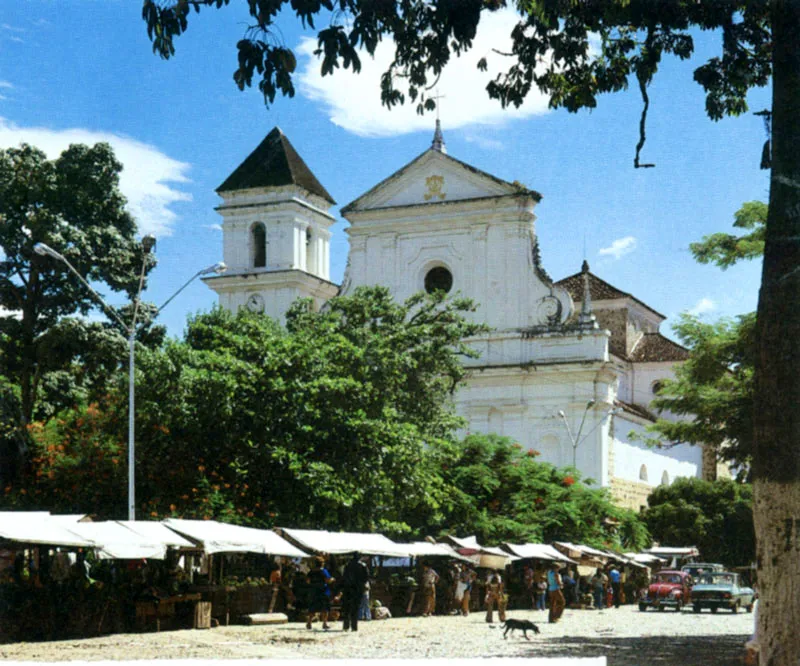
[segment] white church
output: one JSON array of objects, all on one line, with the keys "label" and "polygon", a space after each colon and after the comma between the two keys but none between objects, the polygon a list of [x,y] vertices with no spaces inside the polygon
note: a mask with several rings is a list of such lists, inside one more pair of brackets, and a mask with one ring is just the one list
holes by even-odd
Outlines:
[{"label": "white church", "polygon": [[699,447],[650,448],[628,436],[632,431],[641,432],[655,418],[649,406],[660,381],[672,376],[672,367],[687,357],[687,351],[658,332],[665,317],[642,301],[593,275],[585,261],[581,271],[554,283],[542,267],[538,251],[534,210],[542,195],[515,182],[506,182],[448,155],[438,121],[432,147],[339,211],[349,223],[349,257],[342,285],[330,281],[330,228],[336,220],[329,210],[337,204],[277,127],[216,190],[224,202],[216,209],[223,217],[223,253],[228,269],[224,275],[205,278],[223,307],[234,310],[243,306],[282,320],[290,304],[299,297],[310,297],[318,308],[328,299],[360,285],[382,284],[400,301],[421,290],[440,289],[472,298],[479,306],[473,317],[491,327],[491,332],[470,341],[481,357],[468,361],[469,379],[456,395],[457,411],[468,420],[468,431],[505,434],[558,466],[573,465],[598,485],[610,488],[618,503],[639,510],[654,487],[684,476],[715,478],[716,462]]}]

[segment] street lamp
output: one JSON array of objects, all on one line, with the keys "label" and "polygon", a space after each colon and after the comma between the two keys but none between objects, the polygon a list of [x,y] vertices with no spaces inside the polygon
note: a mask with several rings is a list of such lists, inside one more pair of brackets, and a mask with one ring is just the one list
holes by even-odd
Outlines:
[{"label": "street lamp", "polygon": [[576,436],[573,436],[569,423],[563,410],[559,410],[559,414],[563,419],[572,443],[573,451],[573,467],[576,467],[576,458],[577,448],[581,440],[580,439],[581,434],[585,421],[587,413],[596,403],[595,399],[590,399],[586,405],[580,425]]},{"label": "street lamp", "polygon": [[[576,436],[573,436],[570,426],[564,411],[559,409],[558,415],[563,419],[573,447],[573,467],[577,469],[576,460],[577,448],[583,440],[581,438],[582,431],[588,411],[596,404],[596,400],[590,399],[586,405],[580,425]],[[586,437],[604,421],[606,417],[610,417],[622,412],[621,408],[613,408],[607,412],[601,421],[587,433]]]},{"label": "street lamp", "polygon": [[[33,250],[41,256],[49,256],[64,263],[69,269],[123,328],[128,339],[129,353],[129,411],[128,444],[128,520],[135,521],[135,410],[134,397],[135,340],[137,317],[147,262],[145,258],[155,247],[156,239],[151,235],[146,235],[142,239],[143,260],[138,289],[134,302],[134,310],[130,325],[125,324],[115,310],[111,308],[64,256],[43,243],[35,243]],[[221,274],[228,268],[222,261],[197,272],[188,280],[147,319],[153,321],[167,305],[197,277],[211,273]]]}]

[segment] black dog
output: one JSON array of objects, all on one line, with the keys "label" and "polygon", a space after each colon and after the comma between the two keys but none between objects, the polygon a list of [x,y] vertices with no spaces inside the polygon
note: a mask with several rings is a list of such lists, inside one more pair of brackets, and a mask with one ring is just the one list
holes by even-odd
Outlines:
[{"label": "black dog", "polygon": [[527,635],[527,630],[530,630],[536,634],[540,634],[540,631],[536,624],[527,620],[515,619],[508,618],[503,625],[505,628],[503,635],[504,639],[507,638],[508,632],[517,629],[522,630],[526,640],[530,640]]}]

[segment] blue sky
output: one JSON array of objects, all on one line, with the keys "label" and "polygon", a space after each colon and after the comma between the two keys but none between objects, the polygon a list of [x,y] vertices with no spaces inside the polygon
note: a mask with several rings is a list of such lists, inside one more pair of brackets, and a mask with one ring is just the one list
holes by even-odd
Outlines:
[{"label": "blue sky", "polygon": [[[160,304],[196,271],[221,259],[222,241],[215,189],[275,125],[279,125],[338,204],[333,213],[429,147],[435,117],[418,118],[410,107],[389,112],[380,109],[377,80],[387,53],[366,64],[361,76],[320,77],[307,40],[291,16],[279,24],[284,43],[299,50],[297,95],[266,108],[257,90],[240,92],[231,79],[236,63],[235,45],[247,25],[246,2],[235,0],[229,8],[192,14],[189,31],[177,41],[177,56],[166,62],[153,55],[137,2],[108,0],[22,0],[0,6],[0,148],[30,142],[55,156],[70,142],[110,141],[125,167],[122,185],[142,229],[158,235],[158,263],[145,298]],[[697,56],[691,62],[664,61],[650,92],[651,103],[643,161],[656,163],[656,168],[635,170],[633,164],[641,102],[635,89],[601,98],[597,109],[576,114],[547,110],[544,101],[533,96],[521,111],[503,112],[482,90],[488,77],[475,71],[474,62],[502,39],[510,18],[496,15],[479,34],[474,51],[441,79],[441,116],[449,154],[503,179],[520,181],[543,194],[536,222],[544,266],[555,280],[578,271],[585,252],[594,273],[673,319],[682,311],[702,312],[709,320],[755,309],[761,267],[755,262],[724,271],[693,262],[687,244],[715,231],[730,231],[734,213],[743,202],[768,197],[768,177],[758,166],[765,135],[761,119],[751,114],[714,123],[705,116],[703,92],[691,77],[697,64],[720,51],[719,39],[709,33],[696,36]],[[173,336],[181,334],[188,314],[211,308],[216,296],[198,280],[161,315]],[[332,280],[340,281],[348,252],[342,222],[333,227]],[[769,89],[751,92],[751,111],[770,107]]]}]

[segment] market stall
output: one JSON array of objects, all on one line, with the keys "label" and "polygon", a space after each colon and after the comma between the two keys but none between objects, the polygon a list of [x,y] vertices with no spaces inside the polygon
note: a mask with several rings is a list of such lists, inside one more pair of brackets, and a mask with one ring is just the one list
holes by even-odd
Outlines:
[{"label": "market stall", "polygon": [[[349,532],[334,532],[323,530],[310,530],[275,527],[278,533],[292,543],[316,555],[323,555],[326,560],[326,566],[333,577],[338,580],[348,555],[356,552],[362,555],[370,557],[370,594],[373,599],[378,599],[391,610],[393,615],[405,614],[409,598],[413,601],[415,586],[408,575],[391,579],[392,574],[383,564],[388,559],[397,560],[410,558],[410,553],[406,545],[393,542],[384,535],[373,533]],[[304,590],[301,579],[295,590],[302,599]],[[334,600],[338,595],[338,581],[333,584]]]},{"label": "market stall", "polygon": [[270,581],[271,575],[290,558],[307,558],[309,554],[292,545],[273,531],[226,524],[215,521],[174,519],[165,519],[162,524],[203,548],[203,556],[192,575],[193,581],[190,591],[201,594],[202,601],[212,603],[211,615],[219,623],[228,624],[232,621],[242,621],[250,615],[284,610],[289,604],[286,596],[280,597],[280,584]]}]

